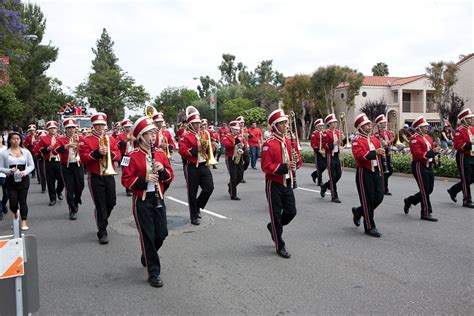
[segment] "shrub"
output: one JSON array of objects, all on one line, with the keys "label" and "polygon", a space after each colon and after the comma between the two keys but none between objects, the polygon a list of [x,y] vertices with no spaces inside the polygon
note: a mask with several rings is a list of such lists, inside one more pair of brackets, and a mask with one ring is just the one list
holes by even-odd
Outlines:
[{"label": "shrub", "polygon": [[[454,158],[444,156],[441,160],[441,167],[437,168],[434,168],[435,174],[437,176],[447,177],[454,178],[458,178],[458,172],[456,162]],[[392,160],[393,172],[398,173],[411,174],[411,168],[412,158],[410,154],[402,155],[403,154],[394,153],[392,156]],[[356,168],[357,164],[351,152],[345,152],[343,156],[343,163],[344,167],[352,168]],[[308,163],[314,164],[314,155],[313,151],[307,150],[302,150],[301,154],[303,162]]]}]

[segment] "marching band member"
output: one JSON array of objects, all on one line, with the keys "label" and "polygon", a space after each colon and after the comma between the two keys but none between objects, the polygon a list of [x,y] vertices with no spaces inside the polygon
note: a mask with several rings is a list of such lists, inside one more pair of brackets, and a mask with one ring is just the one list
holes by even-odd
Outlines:
[{"label": "marching band member", "polygon": [[469,208],[474,208],[472,201],[470,186],[474,181],[474,115],[470,109],[465,109],[458,114],[458,119],[461,123],[457,128],[454,135],[454,148],[457,150],[456,155],[456,161],[461,179],[461,181],[452,186],[448,191],[449,194],[453,202],[457,202],[456,196],[459,192],[463,191],[463,206]]},{"label": "marching band member", "polygon": [[178,143],[184,133],[187,131],[187,125],[186,121],[182,121],[175,135],[175,139]]},{"label": "marching band member", "polygon": [[321,186],[320,196],[324,197],[327,190],[330,189],[332,197],[331,201],[337,203],[341,203],[338,197],[337,188],[337,183],[342,175],[342,171],[338,153],[342,150],[343,139],[343,135],[337,128],[337,120],[335,114],[329,114],[325,119],[325,124],[329,127],[323,133],[323,147],[326,153],[327,168],[329,177],[328,181]]},{"label": "marching band member", "polygon": [[[123,133],[117,135],[116,139],[118,143],[118,147],[121,153],[122,157],[124,157],[130,152],[134,149],[134,145],[135,139],[132,134],[131,129],[133,125],[132,121],[129,119],[124,119],[121,123],[120,122]],[[128,196],[132,196],[132,191],[126,189],[126,195]]]},{"label": "marching band member", "polygon": [[324,127],[324,123],[322,119],[318,119],[314,121],[315,130],[312,135],[310,144],[314,151],[315,157],[315,161],[316,169],[311,175],[313,182],[316,183],[316,177],[318,180],[317,186],[322,186],[323,182],[322,181],[322,175],[327,166],[326,165],[325,149],[322,146],[323,131]]},{"label": "marching band member", "polygon": [[110,135],[115,139],[117,139],[118,135],[122,134],[121,133],[121,122],[116,122],[114,125],[112,134]]},{"label": "marching band member", "polygon": [[[195,108],[190,106],[186,109],[187,115],[188,132],[183,134],[179,142],[179,154],[185,159],[184,172],[188,188],[188,200],[191,224],[196,225],[200,225],[200,218],[201,216],[200,209],[204,209],[214,189],[213,179],[212,174],[207,164],[206,160],[201,153],[206,148],[201,148],[201,135],[199,134],[201,121],[199,112]],[[202,190],[197,198],[197,193],[200,186]]]},{"label": "marching band member", "polygon": [[[227,124],[224,122],[220,128],[218,129],[217,134],[219,143],[222,144],[222,138],[231,132],[229,130],[227,127]],[[225,147],[221,145],[217,155],[217,161],[219,161],[220,157],[224,152],[225,151]]]},{"label": "marching band member", "polygon": [[169,159],[172,158],[172,153],[176,146],[170,132],[166,130],[165,125],[164,116],[162,112],[158,112],[153,116],[153,120],[157,129],[156,136],[156,141],[155,146],[161,148],[167,155]]},{"label": "marching band member", "polygon": [[42,136],[46,136],[47,134],[45,130],[38,130],[37,133],[35,141],[33,145],[33,149],[32,154],[36,159],[37,163],[36,164],[38,167],[37,173],[38,177],[37,178],[38,182],[41,186],[41,193],[45,193],[46,191],[46,182],[45,161],[43,155],[36,146],[39,142]]},{"label": "marching band member", "polygon": [[156,128],[152,120],[147,117],[142,117],[136,121],[133,127],[133,135],[138,141],[140,147],[129,153],[129,156],[124,158],[122,162],[122,183],[125,187],[133,192],[133,212],[140,238],[142,253],[141,261],[143,266],[147,267],[149,284],[154,287],[162,287],[163,283],[160,277],[161,267],[160,260],[158,252],[168,234],[166,212],[166,207],[162,195],[165,190],[165,185],[169,186],[174,176],[169,160],[161,149],[154,147],[151,153],[150,143],[154,144],[156,140]]},{"label": "marching band member", "polygon": [[49,121],[46,126],[48,131],[47,135],[41,137],[35,147],[37,152],[41,152],[44,158],[46,181],[50,201],[48,206],[54,206],[56,203],[56,195],[59,200],[63,200],[62,192],[64,188],[64,183],[61,174],[61,167],[59,155],[52,153],[60,136],[57,135],[58,123],[54,121]]},{"label": "marching band member", "polygon": [[25,138],[23,142],[24,148],[28,149],[32,154],[35,165],[35,169],[31,172],[32,178],[35,178],[37,167],[37,160],[35,156],[36,155],[33,155],[34,146],[36,142],[37,137],[36,136],[36,125],[31,123],[28,127],[28,133]]},{"label": "marching band member", "polygon": [[[208,121],[207,119],[202,119],[201,122],[201,131],[206,131],[208,132],[210,137],[211,137],[211,147],[214,154],[215,152],[215,150],[218,143],[218,137],[217,135],[211,127],[209,126]],[[214,169],[218,169],[216,165],[212,165],[213,170]]]},{"label": "marching band member", "polygon": [[226,158],[226,165],[229,173],[230,179],[228,186],[228,191],[232,200],[241,200],[237,195],[237,186],[240,182],[243,176],[243,161],[242,157],[243,153],[243,138],[240,133],[240,125],[238,121],[233,121],[229,123],[230,129],[230,134],[224,136],[221,140],[222,144],[225,148]]},{"label": "marching band member", "polygon": [[[79,147],[80,159],[85,163],[88,176],[89,188],[95,207],[94,212],[98,231],[97,235],[100,244],[108,244],[108,234],[107,232],[108,220],[116,203],[116,189],[114,177],[115,171],[115,167],[113,162],[117,162],[121,160],[121,155],[117,145],[115,139],[106,135],[107,118],[106,114],[99,112],[91,117],[91,122],[93,126],[92,134],[84,138]],[[111,162],[109,165],[109,157]]]},{"label": "marching band member", "polygon": [[53,150],[53,154],[59,154],[62,167],[62,176],[66,190],[66,198],[69,210],[69,220],[76,220],[79,206],[82,202],[81,198],[84,187],[84,169],[81,165],[79,150],[79,144],[84,142],[84,138],[76,134],[77,125],[75,119],[67,119],[62,123],[66,131],[66,135],[59,138],[55,148]]},{"label": "marching band member", "polygon": [[[250,164],[250,151],[248,141],[249,141],[249,137],[253,137],[248,133],[248,129],[245,126],[245,120],[243,116],[239,116],[234,120],[239,122],[240,126],[240,132],[243,140],[244,148],[243,147],[244,153],[242,157],[243,161],[243,171],[245,172]],[[243,174],[242,177],[241,183],[246,183]]]},{"label": "marching band member", "polygon": [[284,114],[283,110],[279,109],[272,112],[268,117],[268,124],[272,126],[273,132],[272,136],[264,142],[262,149],[261,164],[261,169],[265,173],[266,181],[266,195],[269,206],[270,220],[267,227],[275,244],[276,251],[278,255],[284,258],[289,258],[291,257],[282,238],[283,227],[289,224],[295,216],[297,211],[295,203],[295,199],[292,185],[294,178],[293,172],[303,164],[296,144],[292,144],[290,139],[287,135],[288,129],[288,116]]},{"label": "marching band member", "polygon": [[416,205],[421,202],[421,220],[436,222],[439,220],[431,216],[432,210],[430,199],[430,194],[432,193],[434,185],[434,173],[432,167],[435,157],[438,152],[438,149],[434,147],[431,137],[427,133],[430,126],[422,115],[413,122],[412,126],[415,130],[415,134],[410,139],[410,150],[412,154],[412,165],[411,169],[420,190],[419,192],[404,199],[404,211],[407,215],[411,206],[412,205]]},{"label": "marching band member", "polygon": [[365,114],[360,114],[355,118],[354,127],[359,131],[359,135],[354,138],[352,142],[352,152],[354,157],[357,162],[356,179],[356,184],[361,206],[352,208],[354,226],[360,226],[360,218],[364,216],[364,224],[365,234],[374,237],[380,237],[381,235],[376,228],[374,220],[374,211],[380,204],[383,200],[383,193],[381,161],[380,157],[385,155],[385,150],[380,144],[379,140],[375,136],[371,136],[372,126],[371,122]]},{"label": "marching band member", "polygon": [[388,178],[393,174],[392,159],[391,150],[390,149],[394,141],[394,135],[387,128],[387,120],[384,114],[380,114],[375,120],[375,124],[378,126],[378,130],[375,131],[374,136],[382,140],[382,146],[385,150],[386,154],[385,153],[385,158],[388,172],[383,173],[383,177],[382,177],[384,189],[384,195],[393,195],[389,192],[388,185]]}]

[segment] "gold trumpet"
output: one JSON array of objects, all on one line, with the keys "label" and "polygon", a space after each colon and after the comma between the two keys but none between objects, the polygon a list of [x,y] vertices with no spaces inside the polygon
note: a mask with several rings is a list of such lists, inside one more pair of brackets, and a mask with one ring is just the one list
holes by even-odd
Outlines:
[{"label": "gold trumpet", "polygon": [[106,156],[102,158],[100,165],[100,174],[103,176],[117,175],[117,172],[114,170],[111,157],[110,146],[110,141],[109,137],[106,133],[106,131],[104,131],[100,138],[99,143],[100,147],[106,146],[107,148],[107,152]]},{"label": "gold trumpet", "polygon": [[80,164],[79,146],[79,142],[77,133],[75,131],[73,135],[70,139],[70,144],[74,145],[73,149],[72,149],[77,163]]},{"label": "gold trumpet", "polygon": [[[218,164],[214,156],[211,143],[211,138],[209,132],[206,130],[199,132],[200,136],[200,149],[201,147],[200,153],[202,157],[206,160],[206,166],[210,166]],[[198,159],[197,165],[199,164],[199,160]]]}]

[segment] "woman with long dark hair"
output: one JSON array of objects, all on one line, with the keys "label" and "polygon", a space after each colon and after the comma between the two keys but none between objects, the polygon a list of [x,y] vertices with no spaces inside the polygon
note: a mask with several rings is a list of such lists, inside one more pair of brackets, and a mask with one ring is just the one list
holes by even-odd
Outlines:
[{"label": "woman with long dark hair", "polygon": [[30,183],[29,175],[34,169],[34,162],[30,152],[22,147],[22,140],[21,135],[17,132],[13,132],[8,135],[8,149],[3,151],[0,156],[0,172],[6,174],[6,179],[5,183],[10,203],[10,209],[14,214],[16,219],[18,216],[18,208],[20,211],[21,221],[21,229],[25,231],[29,229],[27,222],[28,211],[27,200],[27,196]]},{"label": "woman with long dark hair", "polygon": [[[0,185],[2,188],[3,196],[2,194],[2,199],[0,205],[0,220],[3,220],[3,215],[7,213],[8,212],[6,204],[8,200],[8,195],[6,189],[5,182],[6,176],[5,174],[0,172]],[[4,139],[3,135],[0,135],[0,154],[7,149],[7,147],[4,143]]]}]

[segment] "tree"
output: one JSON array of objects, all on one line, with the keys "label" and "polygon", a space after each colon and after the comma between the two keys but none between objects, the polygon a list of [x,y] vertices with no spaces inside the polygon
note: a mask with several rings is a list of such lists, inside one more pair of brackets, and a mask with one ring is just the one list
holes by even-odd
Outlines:
[{"label": "tree", "polygon": [[223,54],[222,56],[223,60],[218,68],[220,70],[221,74],[221,81],[227,84],[235,84],[237,83],[236,78],[237,67],[235,64],[235,56],[230,54]]},{"label": "tree", "polygon": [[375,121],[376,117],[377,117],[381,114],[386,114],[387,110],[387,105],[383,97],[380,100],[376,101],[369,100],[365,102],[364,106],[361,107],[360,112],[366,114],[368,118],[372,121]]},{"label": "tree", "polygon": [[199,97],[196,91],[192,90],[182,87],[168,87],[160,92],[160,95],[156,97],[154,101],[155,107],[158,111],[163,112],[165,119],[170,122],[177,122],[181,119],[185,119],[185,108],[190,105],[195,101],[199,100]]},{"label": "tree", "polygon": [[12,122],[18,122],[23,115],[25,105],[21,101],[16,98],[16,88],[11,84],[6,84],[1,86],[0,87],[0,116],[5,118]]},{"label": "tree", "polygon": [[207,76],[200,76],[199,78],[201,85],[198,85],[197,88],[199,95],[200,98],[208,98],[210,95],[211,90],[215,87],[217,87],[217,84],[215,80],[206,75]]},{"label": "tree", "polygon": [[265,124],[267,119],[267,113],[264,108],[257,107],[253,107],[242,112],[242,117],[243,115],[247,123],[248,122],[255,122],[259,125]]},{"label": "tree", "polygon": [[389,75],[388,65],[383,62],[380,62],[378,63],[372,67],[372,70],[373,76],[385,76]]},{"label": "tree", "polygon": [[226,101],[223,105],[222,110],[223,118],[228,121],[236,120],[235,119],[235,118],[241,115],[243,111],[247,110],[255,106],[255,103],[251,100],[239,97],[239,98],[234,99]]},{"label": "tree", "polygon": [[76,94],[87,98],[91,106],[100,111],[108,114],[108,123],[114,122],[123,119],[126,106],[128,109],[136,109],[144,104],[150,97],[142,85],[136,85],[135,80],[122,70],[118,64],[118,60],[113,51],[113,47],[114,43],[104,27],[100,38],[97,42],[97,47],[91,49],[95,56],[92,62],[92,72],[89,76],[86,82],[77,87]]},{"label": "tree", "polygon": [[452,62],[438,61],[440,62],[431,62],[429,67],[426,68],[427,75],[430,82],[435,91],[434,92],[434,102],[438,105],[438,109],[440,116],[441,122],[444,118],[442,114],[443,113],[449,112],[450,104],[450,97],[452,93],[452,89],[454,85],[457,81],[457,73],[458,69],[457,65]]},{"label": "tree", "polygon": [[459,113],[463,110],[465,103],[464,99],[463,99],[455,94],[456,93],[451,93],[450,98],[449,106],[445,107],[443,107],[440,111],[440,115],[443,119],[447,119],[451,124],[454,129],[456,128],[457,124],[457,117]]},{"label": "tree", "polygon": [[302,129],[302,136],[307,137],[305,130],[305,117],[313,106],[313,103],[311,91],[311,79],[309,75],[296,75],[293,77],[287,79],[284,88],[284,108],[287,113],[291,111],[295,112],[296,117],[298,117],[301,123]]},{"label": "tree", "polygon": [[312,90],[315,105],[324,115],[330,113],[334,113],[334,106],[335,104],[334,99],[335,91],[339,84],[343,83],[346,77],[345,71],[339,66],[335,65],[331,65],[326,67],[320,67],[312,74],[311,79],[311,92]]}]

